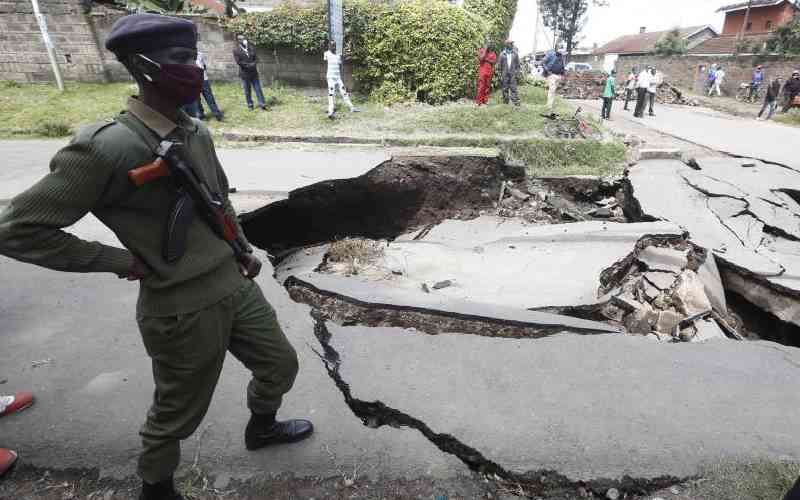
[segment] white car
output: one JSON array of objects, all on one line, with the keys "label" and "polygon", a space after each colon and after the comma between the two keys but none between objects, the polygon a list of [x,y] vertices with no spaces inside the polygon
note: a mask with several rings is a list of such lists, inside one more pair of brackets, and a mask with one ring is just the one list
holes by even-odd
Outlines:
[{"label": "white car", "polygon": [[583,72],[592,71],[592,66],[587,63],[571,62],[566,65],[566,71]]}]

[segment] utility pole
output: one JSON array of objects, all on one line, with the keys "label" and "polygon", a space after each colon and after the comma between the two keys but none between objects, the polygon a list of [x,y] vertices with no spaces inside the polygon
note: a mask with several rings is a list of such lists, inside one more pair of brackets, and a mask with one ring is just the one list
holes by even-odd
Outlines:
[{"label": "utility pole", "polygon": [[751,10],[753,2],[753,0],[749,0],[748,3],[745,14],[744,21],[737,38],[736,53],[738,54],[740,46],[744,36],[745,31],[750,19]]},{"label": "utility pole", "polygon": [[534,61],[535,61],[537,50],[538,52],[538,38],[540,18],[541,10],[540,12],[539,0],[534,0],[534,5],[536,9],[536,20],[534,26],[533,47]]},{"label": "utility pole", "polygon": [[39,7],[38,0],[31,0],[35,16],[39,26],[43,40],[45,44],[48,56],[56,81],[59,90],[63,92],[64,90],[64,86],[62,76],[56,58],[54,45],[49,35],[45,18],[41,13]]}]

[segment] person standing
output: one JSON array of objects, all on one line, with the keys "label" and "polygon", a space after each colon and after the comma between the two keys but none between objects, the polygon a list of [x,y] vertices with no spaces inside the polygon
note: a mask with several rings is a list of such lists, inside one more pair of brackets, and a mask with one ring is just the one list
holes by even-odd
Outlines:
[{"label": "person standing", "polygon": [[[196,61],[197,66],[203,69],[203,73],[204,79],[203,83],[202,96],[206,101],[213,116],[219,121],[224,121],[224,115],[218,107],[211,86],[208,76],[207,67],[204,54],[199,50]],[[198,100],[183,108],[189,115],[200,120],[206,119],[201,97]]]},{"label": "person standing", "polygon": [[758,65],[755,69],[752,76],[749,92],[748,98],[752,101],[752,100],[759,90],[764,80],[764,74],[762,65]]},{"label": "person standing", "polygon": [[717,64],[712,64],[709,69],[709,70],[706,82],[706,93],[710,93],[713,88],[714,84],[716,78]]},{"label": "person standing", "polygon": [[265,111],[268,110],[263,93],[260,82],[257,64],[256,48],[250,44],[244,35],[237,35],[238,44],[233,51],[233,55],[236,62],[239,67],[239,75],[242,81],[243,88],[248,109],[253,110],[254,108],[251,93],[251,89],[255,91],[259,108]]},{"label": "person standing", "polygon": [[764,103],[756,119],[760,121],[767,108],[769,108],[769,112],[765,120],[770,120],[775,112],[779,95],[781,91],[782,81],[781,77],[777,77],[768,85]]},{"label": "person standing", "polygon": [[543,63],[544,73],[546,76],[548,84],[547,104],[546,106],[548,113],[546,116],[553,118],[556,116],[555,109],[555,102],[558,85],[565,71],[565,64],[563,56],[558,48],[547,52]]},{"label": "person standing", "polygon": [[721,86],[724,82],[726,74],[722,66],[718,66],[715,72],[715,75],[713,83],[709,91],[708,96],[711,97],[715,89],[719,98],[722,95],[721,90]]},{"label": "person standing", "polygon": [[[31,406],[34,401],[33,394],[29,392],[18,392],[13,395],[0,395],[0,417],[7,416],[21,411]],[[0,477],[10,470],[12,466],[16,463],[18,456],[16,452],[10,449],[0,447]]]},{"label": "person standing", "polygon": [[648,93],[647,95],[649,103],[649,116],[655,116],[654,109],[655,102],[657,94],[659,84],[659,80],[656,69],[651,66],[650,73],[651,78],[648,87]]},{"label": "person standing", "polygon": [[510,101],[516,106],[520,105],[517,86],[517,79],[520,68],[520,62],[518,54],[513,42],[511,39],[507,39],[504,48],[501,53],[499,61],[502,93],[503,97],[503,102],[508,105]]},{"label": "person standing", "polygon": [[612,70],[606,80],[603,95],[602,93],[603,104],[601,116],[601,119],[610,120],[611,111],[616,91],[616,79],[615,81],[616,71]]},{"label": "person standing", "polygon": [[494,73],[494,69],[497,58],[497,54],[487,46],[478,50],[478,79],[476,99],[476,104],[479,106],[487,104],[491,90],[491,84]]},{"label": "person standing", "polygon": [[[29,189],[12,199],[0,216],[0,255],[59,271],[110,273],[139,284],[136,318],[145,349],[151,360],[155,389],[152,403],[140,432],[143,447],[136,470],[142,479],[141,500],[182,500],[174,488],[173,475],[180,461],[180,442],[193,434],[206,414],[228,351],[253,374],[246,391],[250,417],[243,434],[247,450],[307,439],[314,431],[309,420],[275,420],[284,395],[292,388],[298,369],[297,354],[279,326],[276,314],[253,279],[260,273],[261,263],[246,240],[228,196],[228,179],[215,153],[210,132],[203,123],[187,116],[179,107],[197,100],[202,91],[203,73],[196,65],[197,27],[189,20],[154,14],[132,14],[115,21],[104,46],[117,57],[138,84],[139,96],[128,98],[127,109],[113,120],[87,125],[50,162],[50,173]],[[163,154],[163,140],[177,144],[185,165],[204,181],[201,190],[213,199],[216,212],[231,223],[225,226],[241,251],[235,252],[205,217],[173,217],[176,208],[191,206],[180,183],[172,177],[155,178],[142,190],[132,181],[132,170],[151,165]],[[91,212],[125,244],[123,248],[83,240],[62,230]],[[179,247],[174,244],[172,227],[178,229]]]},{"label": "person standing", "polygon": [[329,45],[329,50],[325,52],[323,58],[327,63],[327,72],[326,76],[328,87],[328,118],[335,119],[335,96],[337,87],[344,102],[349,108],[351,112],[357,112],[359,111],[352,103],[348,93],[341,77],[341,68],[342,64],[340,55],[337,54],[337,49],[335,41],[331,41]]},{"label": "person standing", "polygon": [[795,70],[792,75],[792,76],[785,84],[783,89],[784,105],[782,112],[785,113],[789,111],[794,105],[794,100],[800,93],[800,71]]},{"label": "person standing", "polygon": [[634,113],[634,117],[643,118],[646,105],[646,100],[650,84],[651,76],[650,68],[644,68],[637,77],[637,101]]},{"label": "person standing", "polygon": [[628,104],[630,100],[632,100],[636,87],[636,79],[637,81],[636,72],[636,68],[632,68],[628,75],[626,82],[625,90],[626,94],[624,108],[625,112],[629,110]]}]

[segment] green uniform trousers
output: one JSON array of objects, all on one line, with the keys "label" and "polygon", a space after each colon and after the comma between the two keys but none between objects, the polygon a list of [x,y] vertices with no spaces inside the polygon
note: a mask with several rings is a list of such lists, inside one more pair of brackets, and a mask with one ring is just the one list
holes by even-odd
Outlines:
[{"label": "green uniform trousers", "polygon": [[250,280],[243,280],[243,285],[235,292],[218,303],[192,313],[168,317],[137,317],[147,354],[151,357],[155,385],[154,400],[140,433],[144,448],[139,460],[138,474],[149,484],[169,478],[178,466],[180,458],[180,441],[189,437],[199,425],[207,411],[228,350],[251,371],[253,376],[247,391],[248,406],[253,413],[268,414],[277,411],[284,395],[292,386],[298,370],[297,354],[278,325],[275,311],[265,299],[258,285]]}]

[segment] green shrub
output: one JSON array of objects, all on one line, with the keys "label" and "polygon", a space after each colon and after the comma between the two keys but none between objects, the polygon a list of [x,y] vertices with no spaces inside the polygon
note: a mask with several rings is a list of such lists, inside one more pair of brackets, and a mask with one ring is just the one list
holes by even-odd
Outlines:
[{"label": "green shrub", "polygon": [[376,20],[368,30],[364,42],[363,64],[356,68],[355,77],[368,91],[376,90],[375,98],[379,98],[383,89],[391,82],[391,87],[407,89],[415,95],[417,100],[435,104],[460,98],[470,93],[476,76],[476,52],[483,42],[483,32],[481,21],[460,8],[452,6],[445,2],[425,0],[414,0],[399,4]]},{"label": "green shrub", "polygon": [[52,122],[48,121],[40,124],[35,128],[35,134],[46,137],[57,138],[64,137],[72,135],[72,130],[70,126],[61,122]]},{"label": "green shrub", "polygon": [[524,163],[530,176],[588,174],[605,176],[622,174],[625,162],[625,147],[622,143],[581,140],[566,140],[533,139],[509,142],[501,146],[501,153],[506,160]]},{"label": "green shrub", "polygon": [[486,32],[489,43],[495,50],[499,50],[510,32],[516,12],[518,0],[466,0],[464,6],[465,9],[475,14],[484,20]]},{"label": "green shrub", "polygon": [[291,48],[310,53],[323,51],[327,41],[327,17],[325,5],[321,2],[309,7],[300,7],[296,3],[289,1],[270,11],[245,14],[230,18],[225,18],[222,22],[226,29],[237,34],[243,34],[254,44],[268,49],[283,48]]}]

